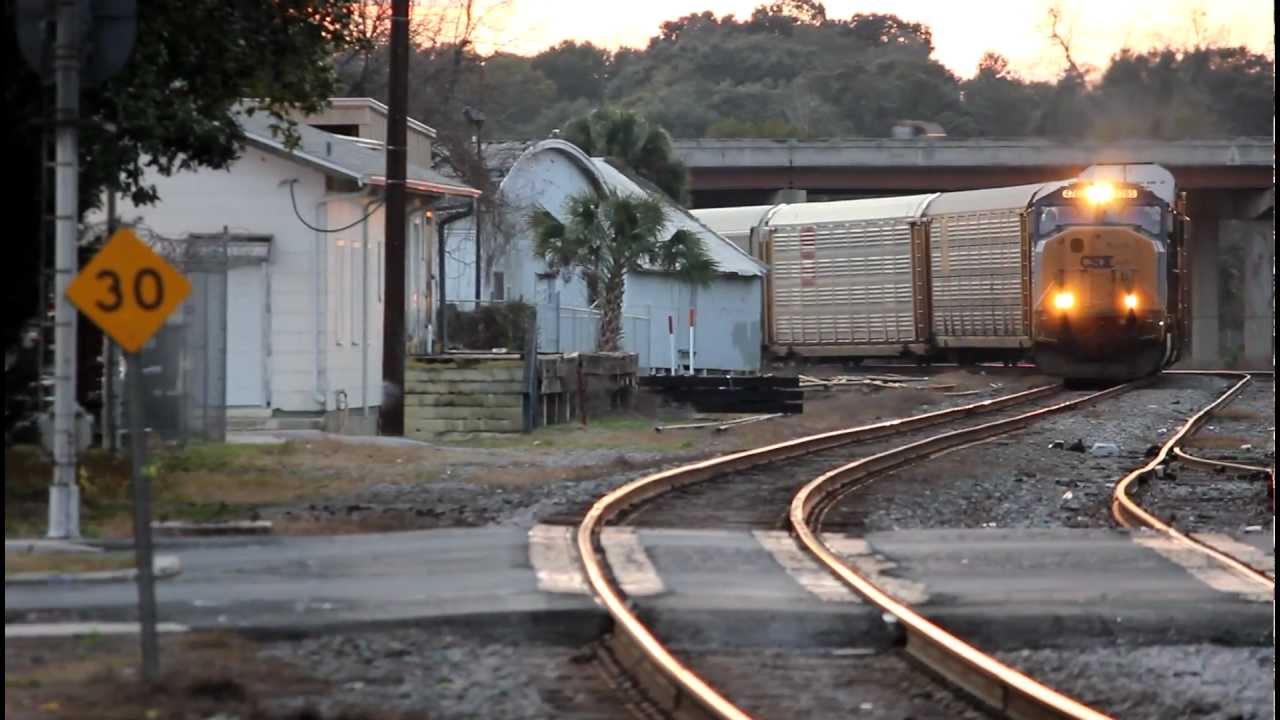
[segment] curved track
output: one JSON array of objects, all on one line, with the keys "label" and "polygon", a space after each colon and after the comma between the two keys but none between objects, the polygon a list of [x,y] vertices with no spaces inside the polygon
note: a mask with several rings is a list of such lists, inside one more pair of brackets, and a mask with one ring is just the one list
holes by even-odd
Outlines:
[{"label": "curved track", "polygon": [[[632,508],[683,486],[768,463],[773,463],[896,432],[913,430],[1055,394],[1060,388],[1049,386],[963,407],[803,438],[695,463],[636,480],[603,497],[592,506],[578,528],[576,542],[589,585],[615,622],[614,639],[623,643],[615,652],[635,658],[650,676],[646,684],[658,687],[649,694],[662,697],[659,703],[670,712],[693,711],[697,715],[745,719],[748,714],[709,685],[664,645],[634,612],[609,571],[598,542],[598,533],[606,523]],[[832,487],[845,484],[832,482],[833,478],[844,480],[855,466],[867,473],[881,471],[945,450],[1014,430],[1041,418],[1126,391],[1139,383],[1132,383],[1011,417],[938,435],[858,460],[820,477]],[[798,499],[807,518],[814,508],[808,499]],[[796,523],[796,505],[792,503],[791,522]],[[1014,709],[1017,700],[998,705]],[[804,526],[803,519],[795,528],[798,534]],[[817,499],[812,491],[804,497]]]},{"label": "curved track", "polygon": [[985,705],[1014,718],[1065,717],[1095,720],[1106,717],[1081,703],[1039,683],[954,636],[894,598],[845,563],[822,539],[816,527],[830,502],[855,483],[876,474],[959,447],[1015,430],[1046,416],[1121,393],[1135,386],[1131,383],[1012,418],[946,433],[839,467],[810,482],[793,499],[790,510],[791,523],[798,541],[836,576],[900,622],[907,633],[906,651],[954,684],[967,691]]},{"label": "curved track", "polygon": [[1217,399],[1192,416],[1167,440],[1147,463],[1128,474],[1117,483],[1112,494],[1112,514],[1118,524],[1127,528],[1146,528],[1159,532],[1187,547],[1207,555],[1248,580],[1257,583],[1268,591],[1274,593],[1275,587],[1274,579],[1231,554],[1172,526],[1145,509],[1130,495],[1130,490],[1167,461],[1170,455],[1211,467],[1231,465],[1247,470],[1264,471],[1271,475],[1269,488],[1274,488],[1274,469],[1213,461],[1192,456],[1179,448],[1180,443],[1192,437],[1211,415],[1231,402],[1252,380],[1252,375],[1265,373],[1228,372],[1200,372],[1239,380]]}]

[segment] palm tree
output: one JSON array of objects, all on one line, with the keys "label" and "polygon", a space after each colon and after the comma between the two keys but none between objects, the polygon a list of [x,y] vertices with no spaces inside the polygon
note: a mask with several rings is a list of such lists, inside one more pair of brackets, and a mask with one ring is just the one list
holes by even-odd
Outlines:
[{"label": "palm tree", "polygon": [[610,192],[601,196],[589,191],[569,198],[564,223],[544,208],[535,209],[530,219],[535,241],[535,250],[553,270],[560,271],[577,268],[589,287],[596,287],[602,315],[597,340],[598,351],[615,352],[620,349],[624,292],[627,273],[646,269],[673,272],[691,282],[705,284],[714,276],[716,265],[697,236],[683,228],[666,235],[667,222],[662,202],[650,197],[626,196]]},{"label": "palm tree", "polygon": [[576,145],[590,156],[611,158],[626,165],[681,204],[687,204],[688,172],[684,164],[676,157],[670,135],[662,128],[649,122],[637,113],[614,108],[601,108],[571,121],[563,129],[562,138]]}]

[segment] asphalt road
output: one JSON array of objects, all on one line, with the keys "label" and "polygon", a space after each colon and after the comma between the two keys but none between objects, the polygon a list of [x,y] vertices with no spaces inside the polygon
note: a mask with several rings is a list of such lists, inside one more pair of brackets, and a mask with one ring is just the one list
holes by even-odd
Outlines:
[{"label": "asphalt road", "polygon": [[[972,529],[884,532],[858,538],[827,536],[839,552],[937,621],[992,649],[1096,641],[1099,636],[1141,640],[1258,644],[1271,636],[1272,594],[1148,536],[1093,529],[1024,530]],[[197,628],[236,628],[288,632],[439,619],[537,623],[542,616],[582,623],[603,613],[586,594],[571,542],[571,527],[538,526],[529,531],[512,528],[466,528],[377,535],[202,540],[166,546],[181,558],[183,573],[157,585],[161,619]],[[847,645],[853,632],[874,643],[894,641],[878,613],[799,553],[786,533],[612,528],[602,541],[623,587],[636,598],[643,614],[667,630],[688,628],[690,643],[706,632],[748,645]],[[135,619],[136,590],[131,583],[6,586],[6,622]],[[1274,530],[1218,540],[1239,543],[1257,565],[1273,567]]]}]

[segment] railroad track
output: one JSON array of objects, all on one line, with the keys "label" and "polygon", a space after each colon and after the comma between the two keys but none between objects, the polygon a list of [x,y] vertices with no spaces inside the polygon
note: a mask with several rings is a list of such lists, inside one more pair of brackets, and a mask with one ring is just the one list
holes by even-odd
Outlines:
[{"label": "railroad track", "polygon": [[[715,458],[647,476],[619,488],[594,503],[578,527],[575,539],[589,585],[616,625],[607,653],[639,679],[648,697],[662,712],[680,715],[744,718],[749,716],[674,655],[639,618],[611,574],[597,538],[605,523],[623,517],[630,523],[644,518],[646,503],[682,503],[672,499],[679,490],[713,478],[736,477],[766,466],[783,469],[781,480],[773,483],[789,496],[805,476],[790,464],[803,457],[806,467],[813,466],[815,457],[824,457],[826,469],[840,463],[827,451],[862,441],[918,430],[962,418],[993,412],[1007,413],[1009,409],[1031,400],[1053,398],[1063,392],[1059,386],[1047,386],[972,405],[861,427],[821,434]],[[892,449],[876,451],[819,476],[829,488],[839,484],[832,479],[844,479],[857,467],[866,474],[882,471],[953,448],[1020,428],[1042,418],[1119,394],[1143,383],[1131,383],[999,419],[919,439]],[[812,486],[800,503],[804,508],[802,521],[796,525],[796,505],[787,513],[742,518],[720,512],[716,521],[732,524],[769,525],[781,518],[793,524],[800,535],[815,505],[810,501],[820,498]],[[704,497],[697,508],[719,507]],[[735,489],[735,483],[710,483]],[[751,501],[766,506],[756,494]],[[820,545],[816,535],[809,536]]]},{"label": "railroad track", "polygon": [[[1214,401],[1189,418],[1178,430],[1171,435],[1148,462],[1128,474],[1117,483],[1112,494],[1111,512],[1117,523],[1126,528],[1144,528],[1154,531],[1187,548],[1208,556],[1248,581],[1259,585],[1259,589],[1274,594],[1275,587],[1274,578],[1263,570],[1253,566],[1231,551],[1220,548],[1204,538],[1178,529],[1141,505],[1133,493],[1137,486],[1155,474],[1158,467],[1168,462],[1171,455],[1186,463],[1204,468],[1230,467],[1247,472],[1261,472],[1269,476],[1268,494],[1274,504],[1274,468],[1219,461],[1195,456],[1181,449],[1180,445],[1194,436],[1210,417],[1233,401],[1253,379],[1253,375],[1270,373],[1221,372],[1201,373],[1194,374],[1209,374],[1237,379],[1235,383]],[[1186,370],[1182,374],[1192,374]]]}]

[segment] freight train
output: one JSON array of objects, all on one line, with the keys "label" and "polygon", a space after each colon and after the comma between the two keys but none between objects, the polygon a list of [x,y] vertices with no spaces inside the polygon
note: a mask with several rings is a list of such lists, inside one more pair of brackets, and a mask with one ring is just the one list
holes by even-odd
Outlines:
[{"label": "freight train", "polygon": [[842,201],[694,210],[700,221],[769,265],[762,310],[765,345],[770,355],[853,360],[893,357],[969,362],[1034,360],[1046,373],[1069,379],[1129,379],[1153,373],[1177,360],[1188,332],[1185,196],[1177,192],[1171,172],[1157,165],[1094,165],[1072,179],[1012,187]]}]

